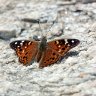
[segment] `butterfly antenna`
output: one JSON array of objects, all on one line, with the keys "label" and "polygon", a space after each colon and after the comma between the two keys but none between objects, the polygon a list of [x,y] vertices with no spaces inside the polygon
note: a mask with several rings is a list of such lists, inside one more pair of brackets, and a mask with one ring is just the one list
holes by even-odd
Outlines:
[{"label": "butterfly antenna", "polygon": [[63,34],[64,32],[64,28],[65,28],[63,19],[61,18],[64,17],[63,14],[64,16],[64,12],[60,11],[58,11],[58,15],[60,16],[57,17],[60,17],[61,29],[60,30]]},{"label": "butterfly antenna", "polygon": [[58,23],[59,19],[58,21],[59,15],[57,13],[56,19],[53,21],[52,22],[51,27],[50,25],[48,32],[47,30],[47,34],[50,30],[51,32],[51,28],[55,25],[54,24]]},{"label": "butterfly antenna", "polygon": [[40,20],[38,20],[39,30],[40,35],[43,36],[43,32],[41,27],[40,24]]},{"label": "butterfly antenna", "polygon": [[56,23],[58,22],[55,20],[53,21],[52,22],[52,23],[48,29],[46,33],[46,37],[50,31],[51,31],[53,26],[54,26],[55,22]]}]

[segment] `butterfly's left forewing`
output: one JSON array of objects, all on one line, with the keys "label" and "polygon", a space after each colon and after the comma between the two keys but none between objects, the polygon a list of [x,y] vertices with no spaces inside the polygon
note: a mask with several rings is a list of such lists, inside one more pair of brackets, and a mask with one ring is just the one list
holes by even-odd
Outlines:
[{"label": "butterfly's left forewing", "polygon": [[22,65],[27,65],[31,64],[32,61],[35,57],[37,53],[38,47],[38,42],[36,41],[22,40],[16,40],[18,41],[14,41],[10,43],[10,47],[15,50],[18,57],[19,57],[19,61],[22,63],[24,64]]}]

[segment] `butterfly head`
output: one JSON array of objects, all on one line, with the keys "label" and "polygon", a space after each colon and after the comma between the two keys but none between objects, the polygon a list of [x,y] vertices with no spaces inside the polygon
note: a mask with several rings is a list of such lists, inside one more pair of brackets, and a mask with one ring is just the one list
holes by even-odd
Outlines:
[{"label": "butterfly head", "polygon": [[39,49],[42,51],[44,51],[46,49],[47,41],[46,36],[43,36],[40,43]]},{"label": "butterfly head", "polygon": [[47,42],[47,40],[46,36],[43,36],[41,39],[41,43],[43,41]]}]

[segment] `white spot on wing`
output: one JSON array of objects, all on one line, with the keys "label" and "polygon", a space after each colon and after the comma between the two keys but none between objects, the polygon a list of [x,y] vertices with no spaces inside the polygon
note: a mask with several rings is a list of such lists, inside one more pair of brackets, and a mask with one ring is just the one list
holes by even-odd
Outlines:
[{"label": "white spot on wing", "polygon": [[27,44],[30,45],[32,43],[30,42]]},{"label": "white spot on wing", "polygon": [[60,48],[62,46],[59,45],[58,47]]},{"label": "white spot on wing", "polygon": [[15,46],[17,43],[18,42],[15,42]]},{"label": "white spot on wing", "polygon": [[25,50],[27,48],[25,45]]},{"label": "white spot on wing", "polygon": [[56,41],[57,44],[59,44],[59,41]]},{"label": "white spot on wing", "polygon": [[20,44],[22,47],[23,43],[23,42],[21,42]]},{"label": "white spot on wing", "polygon": [[21,41],[23,44],[24,41],[25,40]]},{"label": "white spot on wing", "polygon": [[70,41],[73,43],[74,43],[74,40]]},{"label": "white spot on wing", "polygon": [[68,42],[67,38],[66,40],[65,38],[65,44],[69,43]]}]

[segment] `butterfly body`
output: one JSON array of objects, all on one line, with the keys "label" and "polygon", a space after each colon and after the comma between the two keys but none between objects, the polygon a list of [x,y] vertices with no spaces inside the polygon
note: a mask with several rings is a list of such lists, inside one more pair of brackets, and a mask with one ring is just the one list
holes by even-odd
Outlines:
[{"label": "butterfly body", "polygon": [[60,59],[61,59],[61,57],[65,55],[69,50],[78,45],[80,41],[77,39],[60,39],[48,42],[47,41],[46,37],[45,36],[40,40],[42,41],[36,41],[24,40],[20,40],[14,41],[10,43],[10,47],[15,50],[20,62],[24,64],[22,65],[26,65],[26,66],[31,64],[34,61],[32,60],[37,60],[35,61],[39,62],[39,67],[41,67],[42,68],[55,63],[56,62]]}]

